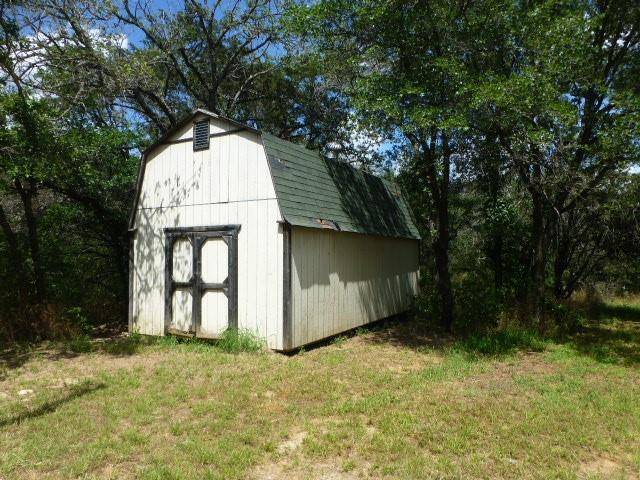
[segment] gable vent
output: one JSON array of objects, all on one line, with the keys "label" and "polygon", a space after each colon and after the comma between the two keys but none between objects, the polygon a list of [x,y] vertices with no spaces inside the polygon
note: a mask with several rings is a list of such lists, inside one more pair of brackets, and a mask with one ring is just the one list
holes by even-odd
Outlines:
[{"label": "gable vent", "polygon": [[193,132],[193,151],[205,150],[209,148],[209,140],[210,142],[209,133],[209,119],[201,121],[195,122]]}]

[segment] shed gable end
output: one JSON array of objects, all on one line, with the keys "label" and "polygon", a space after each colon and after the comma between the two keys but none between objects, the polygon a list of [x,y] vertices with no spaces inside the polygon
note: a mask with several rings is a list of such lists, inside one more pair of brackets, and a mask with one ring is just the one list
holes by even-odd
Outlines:
[{"label": "shed gable end", "polygon": [[162,143],[156,145],[144,154],[142,163],[136,202],[130,227],[134,229],[139,212],[152,209],[226,203],[231,202],[275,199],[275,192],[263,148],[258,134],[251,129],[242,129],[223,119],[197,115],[191,121],[162,139]]}]

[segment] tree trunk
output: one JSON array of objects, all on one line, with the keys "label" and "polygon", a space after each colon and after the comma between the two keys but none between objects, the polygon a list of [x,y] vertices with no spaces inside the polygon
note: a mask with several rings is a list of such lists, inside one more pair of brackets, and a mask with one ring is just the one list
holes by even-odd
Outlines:
[{"label": "tree trunk", "polygon": [[545,289],[545,266],[546,262],[544,236],[545,231],[544,226],[544,200],[541,190],[541,166],[536,164],[533,169],[532,190],[532,244],[533,254],[532,277],[532,304],[534,319],[537,322],[541,319],[543,308]]},{"label": "tree trunk", "polygon": [[559,300],[564,298],[566,290],[564,281],[565,273],[569,267],[569,250],[568,239],[565,238],[565,234],[562,222],[562,218],[558,218],[557,221],[556,230],[555,249],[553,262],[554,274],[553,292],[556,299]]},{"label": "tree trunk", "polygon": [[437,213],[436,221],[437,227],[437,237],[434,243],[434,250],[436,258],[437,285],[441,299],[441,324],[447,331],[451,331],[453,326],[453,296],[449,264],[450,228],[449,210],[450,158],[451,153],[449,147],[447,135],[442,135],[441,138],[443,150],[441,160],[441,177],[439,183],[435,167],[435,155],[431,155],[431,164],[434,168],[427,169],[432,179],[431,185],[438,194],[434,196]]},{"label": "tree trunk", "polygon": [[35,295],[37,303],[43,303],[46,297],[46,285],[44,271],[41,260],[40,252],[40,248],[37,230],[37,222],[33,210],[33,190],[32,186],[25,189],[20,181],[16,180],[15,185],[22,201],[25,215],[25,220],[27,228],[28,239],[30,254],[33,264],[35,283]]},{"label": "tree trunk", "polygon": [[490,255],[494,273],[494,287],[498,290],[502,288],[503,282],[503,262],[502,258],[503,254],[503,238],[502,231],[497,231],[492,236],[492,243]]},{"label": "tree trunk", "polygon": [[449,242],[448,214],[445,213],[446,217],[440,219],[440,223],[438,226],[438,235],[433,245],[435,255],[436,267],[436,280],[441,302],[441,325],[448,331],[452,331],[453,321],[453,297],[449,267],[449,254],[448,250]]},{"label": "tree trunk", "polygon": [[0,228],[1,228],[8,246],[9,260],[10,269],[15,273],[20,288],[18,289],[20,297],[17,301],[22,302],[26,299],[27,279],[24,268],[24,262],[20,248],[15,234],[1,205],[0,206]]},{"label": "tree trunk", "polygon": [[[433,207],[429,212],[430,221],[436,226],[436,235],[432,243],[436,266],[436,284],[440,298],[440,318],[442,326],[448,331],[452,330],[454,317],[453,306],[454,302],[449,267],[449,250],[450,240],[449,207],[448,201],[449,197],[451,151],[446,134],[433,130],[428,139],[421,134],[409,134],[408,138],[413,144],[415,153],[420,152],[418,157],[424,170],[427,187],[433,202]],[[438,155],[437,148],[439,144],[443,150]],[[441,139],[438,144],[438,135]]]}]

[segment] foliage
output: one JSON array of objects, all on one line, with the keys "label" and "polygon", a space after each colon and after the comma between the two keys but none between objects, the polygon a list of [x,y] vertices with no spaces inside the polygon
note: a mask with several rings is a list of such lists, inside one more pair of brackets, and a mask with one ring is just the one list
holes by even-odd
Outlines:
[{"label": "foliage", "polygon": [[76,353],[87,353],[93,351],[93,346],[90,336],[83,334],[71,339],[67,344],[71,352]]},{"label": "foliage", "polygon": [[[13,123],[10,118],[16,118],[16,102],[21,101],[19,96],[8,94],[0,99],[1,111],[6,127],[3,132],[5,149],[0,156],[0,177],[4,186],[0,206],[4,217],[2,236],[7,242],[1,242],[7,250],[3,259],[6,264],[0,275],[7,284],[12,276],[16,281],[13,289],[3,291],[0,297],[5,322],[20,322],[33,302],[65,306],[58,310],[81,311],[95,322],[104,321],[110,316],[120,316],[125,311],[128,274],[126,225],[132,185],[135,177],[136,159],[130,153],[132,133],[108,127],[83,127],[57,118],[60,112],[54,102],[44,99],[29,99],[26,119]],[[52,332],[30,332],[18,324],[11,328],[16,336],[47,335]],[[46,143],[41,143],[36,154],[29,138],[33,135],[47,139]],[[26,125],[35,125],[33,133],[27,132]]]},{"label": "foliage", "polygon": [[400,181],[424,239],[421,257],[423,293],[417,308],[452,330],[486,333],[515,311],[533,329],[570,330],[577,324],[558,307],[580,289],[595,287],[624,292],[640,290],[639,227],[640,101],[640,9],[637,2],[537,1],[486,0],[454,4],[442,0],[275,2],[270,0],[227,2],[193,1],[163,6],[145,2],[78,0],[32,0],[0,3],[0,281],[9,287],[0,292],[0,335],[16,339],[61,336],[112,320],[124,324],[128,291],[128,248],[127,223],[140,151],[194,106],[203,106],[320,151],[326,157],[349,162]]},{"label": "foliage", "polygon": [[[326,0],[293,8],[291,24],[323,62],[328,75],[345,77],[344,90],[352,97],[359,116],[386,131],[400,165],[400,175],[428,246],[425,263],[440,297],[431,311],[440,315],[445,325],[471,325],[495,323],[496,312],[508,304],[525,303],[533,324],[540,324],[549,307],[590,282],[613,257],[606,246],[615,242],[613,210],[631,177],[627,168],[640,160],[637,132],[640,100],[636,79],[640,62],[640,10],[636,2],[620,1],[606,3],[541,1],[524,3],[496,0],[453,5],[449,2],[350,2]],[[456,323],[447,312],[452,291],[455,295]],[[478,318],[464,319],[472,303]],[[637,231],[637,224],[628,223],[625,232]],[[429,287],[424,297],[431,298],[435,289]],[[637,265],[637,259],[632,255],[624,257]]]}]

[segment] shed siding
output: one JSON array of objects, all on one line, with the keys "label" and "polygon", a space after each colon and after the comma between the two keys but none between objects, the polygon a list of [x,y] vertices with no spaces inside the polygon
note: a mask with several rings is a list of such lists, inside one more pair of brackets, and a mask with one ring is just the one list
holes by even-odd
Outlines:
[{"label": "shed siding", "polygon": [[292,301],[293,347],[300,346],[407,310],[417,290],[418,262],[418,244],[416,240],[367,235],[299,227],[293,227],[291,243],[292,259]]},{"label": "shed siding", "polygon": [[[158,147],[148,158],[136,216],[136,222],[132,316],[132,328],[144,334],[164,335],[164,228],[237,224],[241,225],[238,241],[238,327],[256,331],[259,336],[265,339],[270,348],[281,349],[283,285],[282,265],[283,257],[282,227],[278,223],[281,219],[263,147],[257,134],[249,131],[213,138],[208,150],[193,152],[191,141]],[[211,134],[236,128],[223,121],[211,119]],[[191,125],[176,134],[173,139],[192,137]]]}]

